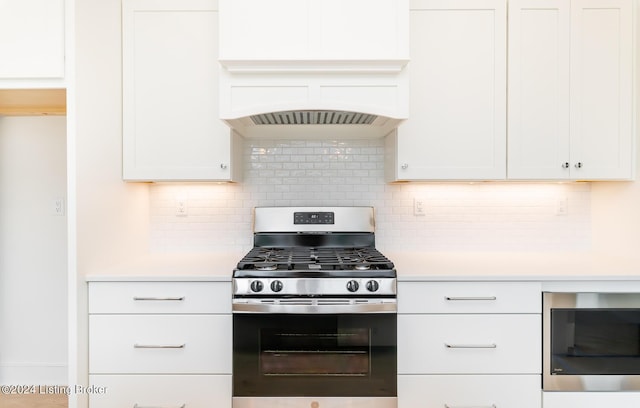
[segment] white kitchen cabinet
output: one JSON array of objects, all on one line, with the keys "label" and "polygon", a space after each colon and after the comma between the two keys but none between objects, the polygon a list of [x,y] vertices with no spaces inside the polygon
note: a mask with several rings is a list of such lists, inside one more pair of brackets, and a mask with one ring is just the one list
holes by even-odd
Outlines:
[{"label": "white kitchen cabinet", "polygon": [[605,407],[626,408],[637,408],[640,404],[640,393],[636,392],[543,392],[542,400],[543,400],[542,408],[601,408]]},{"label": "white kitchen cabinet", "polygon": [[227,66],[246,61],[255,66],[257,61],[278,61],[286,65],[295,60],[300,65],[310,61],[380,60],[407,59],[409,0],[219,0],[221,17],[220,24],[220,58]]},{"label": "white kitchen cabinet", "polygon": [[573,0],[571,4],[571,72],[570,77],[571,123],[571,154],[572,178],[583,179],[631,179],[633,175],[633,82],[633,15],[632,0]]},{"label": "white kitchen cabinet", "polygon": [[601,1],[595,0],[510,0],[509,5],[509,128],[508,175],[510,179],[585,179],[589,180],[628,179],[633,178],[632,57],[633,46],[632,27],[632,9],[630,0]]},{"label": "white kitchen cabinet", "polygon": [[502,314],[488,315],[398,315],[398,370],[400,374],[539,374],[541,363],[541,315]]},{"label": "white kitchen cabinet", "polygon": [[89,322],[89,383],[96,387],[107,387],[108,393],[91,392],[89,408],[123,406],[158,406],[231,407],[232,338],[231,291],[230,282],[124,282],[90,282],[88,290]]},{"label": "white kitchen cabinet", "polygon": [[218,13],[217,0],[123,0],[123,179],[133,181],[219,180],[224,181],[236,180],[239,176],[240,137],[236,135],[219,119],[218,88]]},{"label": "white kitchen cabinet", "polygon": [[541,403],[541,351],[542,347],[541,318],[541,284],[534,282],[402,282],[398,282],[398,399],[400,408],[426,407],[433,408],[446,406],[539,408]]},{"label": "white kitchen cabinet", "polygon": [[423,375],[400,375],[398,380],[399,408],[441,408],[445,407],[506,408],[541,408],[540,377],[533,375],[521,375],[517,376],[501,375],[490,376],[484,375],[472,376],[466,375],[433,376]]},{"label": "white kitchen cabinet", "polygon": [[89,403],[91,408],[138,407],[180,407],[197,408],[230,407],[232,385],[231,376],[225,375],[176,375],[148,376],[92,375],[89,379],[90,385],[94,387],[104,387],[105,392],[94,392],[89,395]]},{"label": "white kitchen cabinet", "polygon": [[231,313],[231,304],[228,297],[229,286],[218,282],[102,282],[98,284],[93,284],[89,286],[90,307],[89,314],[172,314]]},{"label": "white kitchen cabinet", "polygon": [[134,374],[227,374],[231,365],[231,338],[232,324],[230,315],[210,315],[91,315],[89,321],[91,327],[89,341],[91,346],[89,356],[91,374],[109,374],[113,373]]},{"label": "white kitchen cabinet", "polygon": [[539,314],[542,306],[539,284],[528,282],[411,282],[411,284],[400,283],[401,295],[398,300],[398,313],[403,314],[498,314],[529,313]]},{"label": "white kitchen cabinet", "polygon": [[[0,0],[0,80],[45,79],[63,79],[65,75],[65,0]],[[22,83],[21,87],[28,87],[28,83]]]},{"label": "white kitchen cabinet", "polygon": [[410,38],[411,61],[408,65],[411,86],[409,119],[398,128],[396,133],[387,136],[387,145],[390,161],[386,163],[388,180],[493,180],[506,178],[506,2],[502,0],[412,0],[411,5]]}]

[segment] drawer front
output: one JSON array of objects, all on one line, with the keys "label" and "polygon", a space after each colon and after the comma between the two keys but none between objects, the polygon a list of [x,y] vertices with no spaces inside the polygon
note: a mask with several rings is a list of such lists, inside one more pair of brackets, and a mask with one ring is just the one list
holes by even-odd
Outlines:
[{"label": "drawer front", "polygon": [[[89,408],[131,408],[135,407],[144,408],[152,407],[159,408],[176,408],[184,406],[186,408],[231,408],[231,399],[232,381],[230,375],[211,376],[187,375],[178,376],[174,375],[150,376],[128,375],[92,375],[89,379],[90,384],[96,391],[89,394]],[[101,389],[97,387],[105,387]]]},{"label": "drawer front", "polygon": [[127,313],[138,314],[156,314],[231,313],[231,282],[89,282],[89,314]]},{"label": "drawer front", "polygon": [[398,282],[398,312],[406,314],[415,313],[458,313],[462,314],[477,313],[541,313],[541,283],[525,282]]},{"label": "drawer front", "polygon": [[398,408],[446,408],[541,408],[540,375],[521,375],[517,376],[491,375],[476,376],[470,375],[436,376],[414,375],[399,375],[398,380]]},{"label": "drawer front", "polygon": [[636,408],[640,407],[640,393],[636,392],[543,392],[543,408],[603,408],[607,407],[620,408]]},{"label": "drawer front", "polygon": [[398,372],[402,374],[541,374],[541,315],[398,315]]},{"label": "drawer front", "polygon": [[143,374],[151,373],[224,374],[231,374],[232,336],[232,315],[90,315],[89,320],[89,369],[91,374],[109,374],[120,373]]}]

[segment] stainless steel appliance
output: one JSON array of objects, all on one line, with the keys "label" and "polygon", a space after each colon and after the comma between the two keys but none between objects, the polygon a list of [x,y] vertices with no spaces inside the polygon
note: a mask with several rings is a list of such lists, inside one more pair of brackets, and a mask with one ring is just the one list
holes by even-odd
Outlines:
[{"label": "stainless steel appliance", "polygon": [[261,207],[255,209],[254,247],[238,264],[233,274],[233,408],[261,407],[314,408],[397,408],[396,272],[394,265],[375,248],[373,207]]},{"label": "stainless steel appliance", "polygon": [[615,391],[640,390],[640,293],[543,293],[543,390],[548,391]]}]

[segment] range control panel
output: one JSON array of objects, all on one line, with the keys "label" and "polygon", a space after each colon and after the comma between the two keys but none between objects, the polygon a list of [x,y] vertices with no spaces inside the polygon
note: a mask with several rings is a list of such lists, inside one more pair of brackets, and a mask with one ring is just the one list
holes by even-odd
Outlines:
[{"label": "range control panel", "polygon": [[303,224],[335,224],[335,217],[334,212],[294,212],[294,225]]}]

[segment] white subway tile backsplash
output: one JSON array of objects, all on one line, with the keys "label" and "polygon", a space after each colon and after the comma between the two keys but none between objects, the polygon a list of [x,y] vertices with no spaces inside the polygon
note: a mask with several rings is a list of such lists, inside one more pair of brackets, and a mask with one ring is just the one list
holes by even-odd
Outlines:
[{"label": "white subway tile backsplash", "polygon": [[[384,182],[384,140],[363,140],[334,141],[276,140],[246,140],[244,150],[244,182],[237,184],[155,184],[150,186],[150,212],[151,216],[150,247],[153,252],[190,252],[245,251],[252,246],[252,208],[256,206],[320,206],[359,205],[374,206],[376,213],[376,244],[382,250],[463,251],[565,251],[588,250],[591,244],[590,209],[590,183],[408,183],[388,184]],[[187,201],[188,216],[176,216],[176,203],[178,199]],[[417,197],[424,201],[425,215],[414,216],[414,201]],[[557,215],[560,200],[567,202],[567,215]]]}]

